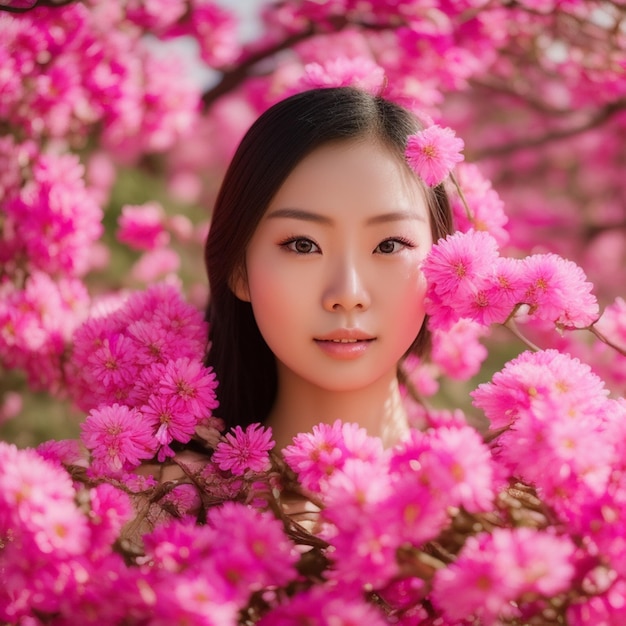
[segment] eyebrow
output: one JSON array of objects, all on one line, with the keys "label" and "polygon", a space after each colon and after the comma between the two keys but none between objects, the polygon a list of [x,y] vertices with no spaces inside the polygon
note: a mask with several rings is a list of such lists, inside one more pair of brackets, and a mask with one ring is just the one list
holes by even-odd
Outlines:
[{"label": "eyebrow", "polygon": [[[333,225],[334,221],[332,218],[316,213],[300,209],[290,208],[282,208],[273,211],[267,215],[267,219],[282,218],[286,218],[295,219],[327,225]],[[366,225],[372,225],[390,222],[409,220],[414,220],[425,221],[424,216],[408,211],[395,211],[374,216],[366,220]]]}]

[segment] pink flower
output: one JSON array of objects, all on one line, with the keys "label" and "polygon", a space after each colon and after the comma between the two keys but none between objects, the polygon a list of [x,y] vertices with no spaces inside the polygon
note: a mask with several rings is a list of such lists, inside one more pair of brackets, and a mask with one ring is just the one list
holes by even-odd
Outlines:
[{"label": "pink flower", "polygon": [[65,348],[65,342],[69,340],[75,327],[84,319],[88,304],[88,297],[85,287],[76,279],[53,279],[42,271],[33,271],[26,279],[21,289],[6,280],[0,286],[0,350],[4,367],[23,369],[32,388],[56,391],[62,383],[61,361]]},{"label": "pink flower", "polygon": [[483,298],[487,298],[487,291],[492,285],[491,278],[499,256],[496,241],[487,232],[469,231],[465,233],[456,233],[440,240],[431,250],[424,261],[422,269],[428,283],[426,302],[426,310],[430,317],[430,328],[446,330],[461,317],[500,317],[501,313],[486,313],[480,309],[486,308],[490,310],[497,304],[499,312],[500,299],[496,299],[495,303]]},{"label": "pink flower", "polygon": [[394,489],[386,499],[368,508],[368,515],[363,517],[361,524],[350,524],[344,527],[336,510],[335,516],[338,520],[336,533],[329,532],[329,539],[333,548],[329,555],[333,565],[328,574],[330,580],[349,588],[361,589],[366,588],[380,588],[385,586],[400,574],[397,556],[398,548],[402,545],[408,543],[407,533],[401,534],[404,519],[408,525],[417,526],[423,531],[423,538],[434,538],[442,526],[432,524],[433,518],[430,514],[430,509],[437,508],[439,519],[446,517],[442,507],[424,500],[424,507],[419,506],[413,491],[413,502],[409,505],[409,485],[405,484],[407,491],[403,493]]},{"label": "pink flower", "polygon": [[42,554],[50,554],[57,558],[80,554],[87,548],[89,539],[86,519],[75,504],[76,494],[69,474],[55,463],[44,460],[33,449],[19,450],[13,445],[0,442],[0,536],[9,537],[23,550],[25,558],[39,559]]},{"label": "pink flower", "polygon": [[150,622],[152,626],[169,626],[174,623],[187,624],[201,626],[236,626],[238,621],[238,614],[245,601],[240,600],[240,605],[236,604],[228,592],[220,587],[226,587],[220,579],[210,570],[191,575],[184,573],[173,577],[169,580],[163,581],[159,596],[160,605],[155,612],[156,616]]},{"label": "pink flower", "polygon": [[218,3],[201,0],[193,0],[183,19],[173,24],[167,29],[166,34],[170,37],[185,35],[190,35],[199,41],[201,59],[210,67],[220,67],[234,62],[240,52],[238,38],[236,34],[237,20],[234,12],[223,7]]},{"label": "pink flower", "polygon": [[599,313],[597,300],[591,292],[593,285],[587,281],[582,269],[577,265],[554,254],[538,254],[523,259],[523,278],[525,290],[522,300],[530,306],[530,314],[551,322],[562,328],[584,328],[597,320]]},{"label": "pink flower", "polygon": [[161,205],[155,202],[151,202],[140,206],[126,205],[122,207],[122,212],[118,220],[119,227],[117,233],[118,241],[125,243],[134,249],[148,251],[167,245],[169,241],[169,235],[164,228],[165,214]]},{"label": "pink flower", "polygon": [[107,483],[103,483],[91,489],[89,494],[91,499],[90,505],[89,522],[91,537],[90,553],[93,557],[98,548],[105,553],[110,551],[113,544],[118,537],[123,526],[132,518],[134,511],[130,498],[127,494]]},{"label": "pink flower", "polygon": [[520,616],[514,601],[525,593],[553,595],[568,588],[574,572],[572,561],[575,547],[568,538],[560,537],[544,532],[523,528],[495,528],[492,534],[484,533],[468,538],[456,561],[436,573],[431,598],[448,619],[461,620],[474,616],[483,626],[496,626],[500,620]]},{"label": "pink flower", "polygon": [[217,571],[234,589],[237,596],[245,601],[250,593],[269,586],[281,586],[296,578],[295,564],[298,559],[298,554],[284,532],[282,522],[275,518],[272,513],[259,511],[245,505],[233,502],[227,502],[220,506],[210,509],[207,519],[208,526],[214,529],[219,540],[214,543],[212,554],[212,563]]},{"label": "pink flower", "polygon": [[115,404],[91,411],[81,426],[83,443],[91,450],[93,461],[93,467],[97,474],[114,475],[124,470],[130,470],[138,466],[142,460],[152,458],[156,452],[157,442],[153,433],[153,428],[149,421],[145,419],[139,411],[118,404]]},{"label": "pink flower", "polygon": [[287,463],[298,475],[300,481],[306,489],[319,492],[326,480],[337,470],[342,468],[348,458],[353,458],[371,461],[379,460],[382,454],[382,442],[377,438],[369,437],[364,429],[355,424],[343,423],[339,419],[331,425],[321,423],[313,428],[311,433],[300,433],[295,437],[291,446],[287,446],[283,451],[283,455]]},{"label": "pink flower", "polygon": [[20,393],[13,391],[6,391],[0,398],[0,424],[9,420],[17,416],[22,410],[23,405],[22,396]]},{"label": "pink flower", "polygon": [[609,626],[616,626],[626,623],[626,604],[624,600],[626,596],[626,580],[620,578],[615,581],[607,582],[601,592],[578,600],[570,604],[567,610],[567,624],[574,626],[584,626],[605,624]]},{"label": "pink flower", "polygon": [[168,277],[178,271],[180,267],[180,257],[177,252],[169,248],[159,248],[144,253],[132,267],[131,272],[132,277],[139,282],[148,283]]},{"label": "pink flower", "polygon": [[177,521],[161,525],[142,537],[146,555],[153,561],[156,568],[170,572],[176,572],[197,567],[202,563],[206,562],[213,546],[218,538],[217,534],[214,529],[204,525],[197,525]]},{"label": "pink flower", "polygon": [[298,475],[299,480],[304,487],[312,491],[319,491],[322,481],[343,465],[343,453],[341,443],[341,422],[337,421],[333,425],[321,424],[314,426],[311,433],[299,433],[293,440],[293,444],[284,448],[283,453],[286,462]]},{"label": "pink flower", "polygon": [[482,364],[488,356],[487,350],[484,345],[480,343],[479,339],[486,334],[486,329],[477,323],[467,319],[460,319],[447,331],[436,330],[432,335],[432,351],[431,356],[432,360],[442,370],[445,375],[457,380],[467,380],[478,373]]},{"label": "pink flower", "polygon": [[193,415],[178,403],[174,397],[157,394],[152,394],[148,399],[147,403],[142,406],[140,410],[146,422],[151,425],[154,430],[154,438],[160,445],[158,456],[160,462],[174,455],[174,451],[169,446],[175,440],[185,443],[189,441],[194,432],[197,420]]},{"label": "pink flower", "polygon": [[180,410],[185,410],[199,420],[210,415],[211,411],[219,406],[215,392],[217,381],[213,370],[204,366],[201,362],[184,357],[167,363],[158,388],[160,394],[173,397]]},{"label": "pink flower", "polygon": [[276,444],[272,439],[272,429],[263,427],[259,424],[250,424],[244,431],[240,426],[236,426],[231,433],[225,434],[225,441],[218,443],[212,458],[221,470],[230,472],[240,476],[248,471],[257,472],[267,471],[270,467],[270,461],[268,453]]},{"label": "pink flower", "polygon": [[179,344],[180,338],[176,333],[162,328],[158,322],[140,320],[130,324],[126,330],[126,334],[131,338],[135,347],[134,356],[138,364],[143,365],[149,365],[155,363],[164,363],[177,357],[179,353]]},{"label": "pink flower", "polygon": [[494,466],[490,452],[475,429],[469,426],[455,426],[451,425],[424,432],[412,430],[408,439],[394,447],[390,464],[392,473],[411,476],[421,484],[427,486],[432,496],[444,500],[448,506],[462,506],[472,512],[485,511],[491,507],[494,497]]},{"label": "pink flower", "polygon": [[323,494],[325,507],[323,513],[324,518],[342,529],[352,531],[364,523],[364,519],[371,514],[374,504],[380,502],[388,495],[390,488],[390,478],[386,464],[369,462],[358,459],[348,459],[341,470],[335,471],[328,481]]},{"label": "pink flower", "polygon": [[384,69],[369,58],[363,57],[350,58],[345,57],[331,58],[322,63],[312,62],[304,66],[304,74],[295,87],[300,90],[324,87],[354,86],[373,94],[379,91],[384,81]]},{"label": "pink flower", "polygon": [[432,187],[439,185],[450,173],[456,163],[463,161],[464,157],[461,153],[464,146],[463,140],[457,138],[451,128],[442,128],[436,124],[408,137],[407,143],[406,157],[409,164],[419,177],[423,179],[426,184]]},{"label": "pink flower", "polygon": [[61,155],[43,154],[33,163],[32,180],[22,187],[18,196],[9,199],[3,206],[10,226],[14,228],[19,245],[30,269],[39,269],[49,273],[65,273],[76,276],[84,275],[89,268],[90,248],[102,233],[102,212],[85,187],[83,176],[83,167],[75,155],[67,154]]},{"label": "pink flower", "polygon": [[[535,398],[531,407],[517,418],[513,427],[501,434],[495,444],[495,452],[499,461],[508,468],[510,473],[535,486],[544,501],[551,505],[565,521],[578,517],[581,504],[585,499],[594,500],[605,492],[619,454],[616,449],[613,433],[607,429],[598,406],[595,412],[574,413],[560,397]],[[531,454],[534,463],[527,463]]]},{"label": "pink flower", "polygon": [[197,488],[191,484],[180,484],[175,487],[164,496],[159,502],[160,505],[179,519],[183,519],[188,518],[191,522],[195,521],[202,507],[202,503],[200,495]]},{"label": "pink flower", "polygon": [[475,321],[482,326],[488,326],[495,323],[503,324],[514,313],[516,305],[523,301],[523,295],[525,287],[525,281],[522,262],[518,259],[498,257],[494,262],[490,272],[483,276],[484,280],[476,283],[473,289],[465,294],[466,298],[460,297],[453,300],[452,305],[459,317]]},{"label": "pink flower", "polygon": [[131,387],[137,377],[138,369],[134,356],[134,345],[126,336],[119,334],[105,338],[102,343],[87,359],[90,366],[90,372],[94,382],[98,381],[105,389],[112,391]]},{"label": "pink flower", "polygon": [[499,257],[497,243],[487,232],[469,231],[465,233],[456,233],[438,241],[433,247],[424,261],[423,270],[429,284],[429,289],[434,291],[441,296],[454,296],[460,290],[464,294],[476,290],[485,283],[485,279],[489,276],[494,264]]},{"label": "pink flower", "polygon": [[169,27],[175,24],[184,15],[187,8],[183,0],[150,0],[147,2],[132,2],[125,8],[127,19],[146,30],[151,30],[161,33]]},{"label": "pink flower", "polygon": [[346,460],[350,458],[355,459],[360,459],[365,461],[374,463],[382,461],[384,453],[382,440],[378,437],[373,437],[367,434],[366,430],[355,423],[346,422],[341,424],[341,432],[346,454]]},{"label": "pink flower", "polygon": [[495,430],[509,426],[522,414],[531,408],[536,399],[540,400],[544,397],[551,397],[561,406],[563,411],[571,413],[571,416],[595,413],[608,393],[602,381],[592,372],[590,367],[576,359],[555,350],[546,350],[534,353],[527,351],[506,364],[503,370],[495,374],[490,383],[481,384],[472,394],[474,405],[482,409],[491,423],[491,428]]},{"label": "pink flower", "polygon": [[51,440],[41,443],[36,449],[37,453],[43,458],[49,461],[62,465],[74,465],[86,467],[88,464],[87,454],[85,449],[77,439],[68,439],[66,440]]}]

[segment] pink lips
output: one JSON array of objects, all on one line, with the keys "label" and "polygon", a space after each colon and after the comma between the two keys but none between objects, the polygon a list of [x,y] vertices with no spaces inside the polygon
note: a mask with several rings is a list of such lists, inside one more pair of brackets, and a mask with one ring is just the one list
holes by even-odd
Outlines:
[{"label": "pink lips", "polygon": [[340,329],[316,338],[315,339],[316,344],[329,356],[336,359],[345,360],[349,360],[357,358],[367,351],[376,338],[358,329]]}]

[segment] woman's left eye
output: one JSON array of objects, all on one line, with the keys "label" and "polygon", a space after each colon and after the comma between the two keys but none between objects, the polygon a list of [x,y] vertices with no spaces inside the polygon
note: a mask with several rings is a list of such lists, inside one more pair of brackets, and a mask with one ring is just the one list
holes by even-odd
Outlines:
[{"label": "woman's left eye", "polygon": [[403,248],[413,248],[414,246],[412,243],[406,240],[398,238],[393,238],[382,241],[373,252],[377,253],[387,255],[395,253],[399,251]]}]

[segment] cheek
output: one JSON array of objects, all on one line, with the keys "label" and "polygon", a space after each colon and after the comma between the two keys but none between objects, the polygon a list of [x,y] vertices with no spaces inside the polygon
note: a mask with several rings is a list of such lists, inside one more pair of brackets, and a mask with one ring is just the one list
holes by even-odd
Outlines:
[{"label": "cheek", "polygon": [[266,342],[272,349],[274,343],[289,335],[294,320],[302,319],[307,304],[303,302],[305,294],[300,293],[299,286],[303,282],[291,280],[289,275],[285,275],[272,263],[257,263],[250,266],[254,269],[248,273],[248,281],[251,304],[257,325]]},{"label": "cheek", "polygon": [[425,305],[426,281],[422,273],[414,268],[410,268],[403,274],[398,275],[388,281],[387,286],[390,292],[387,298],[389,309],[389,317],[393,318],[391,322],[397,330],[397,340],[399,344],[404,345],[408,348],[413,342],[422,327],[425,316]]}]

